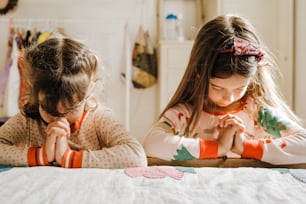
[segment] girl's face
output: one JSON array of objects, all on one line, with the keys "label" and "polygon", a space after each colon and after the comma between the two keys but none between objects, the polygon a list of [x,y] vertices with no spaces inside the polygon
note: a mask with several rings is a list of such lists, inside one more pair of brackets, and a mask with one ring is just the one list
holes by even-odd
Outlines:
[{"label": "girl's face", "polygon": [[[63,102],[61,100],[57,105],[57,111],[63,116],[54,116],[51,114],[45,111],[41,105],[39,105],[39,112],[41,117],[45,122],[49,124],[50,123],[58,120],[62,118],[66,118],[70,125],[74,123],[81,118],[81,117],[83,113],[85,104],[85,100],[83,101],[81,101],[77,107],[71,110],[69,107],[64,106]],[[39,101],[42,101],[44,96],[41,94],[39,94]],[[68,107],[68,111],[67,109]]]},{"label": "girl's face", "polygon": [[248,86],[250,82],[251,78],[246,78],[240,75],[236,74],[228,78],[222,79],[224,78],[212,78],[209,80],[208,99],[217,106],[223,108],[225,108],[233,104],[241,99],[245,94]]}]

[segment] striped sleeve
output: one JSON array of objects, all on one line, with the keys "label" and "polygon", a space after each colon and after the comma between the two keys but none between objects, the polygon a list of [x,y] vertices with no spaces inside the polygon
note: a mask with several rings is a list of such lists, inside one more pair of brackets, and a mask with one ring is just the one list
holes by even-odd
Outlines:
[{"label": "striped sleeve", "polygon": [[28,157],[28,166],[32,167],[35,166],[48,166],[50,165],[47,159],[46,151],[44,146],[40,147],[30,147],[28,150],[27,159]]},{"label": "striped sleeve", "polygon": [[252,158],[273,164],[291,164],[306,163],[306,130],[302,127],[284,115],[279,111],[272,108],[260,108],[258,112],[258,116],[257,121],[260,126],[266,133],[267,137],[263,138],[259,140],[244,140],[244,149],[242,155],[243,158]]},{"label": "striped sleeve", "polygon": [[64,168],[81,168],[82,166],[83,151],[78,151],[72,150],[68,147],[65,152],[62,158],[62,162],[61,166]]}]

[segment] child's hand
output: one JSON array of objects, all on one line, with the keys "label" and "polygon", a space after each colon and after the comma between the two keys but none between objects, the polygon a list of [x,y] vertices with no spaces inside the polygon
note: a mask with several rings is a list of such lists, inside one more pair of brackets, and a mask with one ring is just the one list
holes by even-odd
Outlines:
[{"label": "child's hand", "polygon": [[56,143],[60,142],[60,144],[62,140],[58,139],[63,137],[66,138],[70,136],[70,126],[68,122],[65,118],[60,118],[60,119],[54,122],[48,124],[48,125],[46,129],[47,136],[45,145],[48,162],[50,163],[56,160],[56,154],[57,148],[60,146]]},{"label": "child's hand", "polygon": [[245,140],[244,134],[243,132],[237,131],[234,137],[234,143],[232,147],[231,151],[240,155],[242,154],[244,147],[244,138]]},{"label": "child's hand", "polygon": [[245,131],[245,127],[242,120],[238,117],[234,115],[230,114],[228,114],[220,118],[219,119],[219,127],[224,128],[225,126],[225,128],[229,126],[236,126],[238,127],[240,132],[244,132]]},{"label": "child's hand", "polygon": [[63,156],[67,148],[69,148],[67,141],[67,137],[63,137],[63,136],[61,137],[57,137],[55,151],[55,160],[58,165],[61,165],[62,163]]},{"label": "child's hand", "polygon": [[[233,150],[234,136],[238,143],[239,142],[238,140],[240,136],[240,133],[242,136],[245,129],[245,126],[243,125],[243,121],[235,115],[227,114],[219,119],[219,124],[218,129],[219,133],[218,140],[218,156],[224,156],[228,151],[232,149],[233,152]],[[237,143],[237,145],[234,150],[237,151],[239,150],[237,149],[239,144]],[[239,149],[240,151],[240,147],[239,145]]]},{"label": "child's hand", "polygon": [[220,157],[224,156],[227,152],[231,150],[233,143],[234,136],[237,130],[237,127],[235,126],[230,126],[226,127],[222,127],[224,128],[218,127],[218,133],[219,133],[217,141],[218,143],[218,157]]}]

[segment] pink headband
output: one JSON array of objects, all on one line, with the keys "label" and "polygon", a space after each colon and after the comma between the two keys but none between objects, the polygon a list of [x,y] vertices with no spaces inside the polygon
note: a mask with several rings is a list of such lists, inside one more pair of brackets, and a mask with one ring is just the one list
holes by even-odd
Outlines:
[{"label": "pink headband", "polygon": [[233,48],[226,49],[221,51],[220,53],[229,53],[233,52],[235,56],[252,55],[257,56],[257,61],[259,62],[263,59],[264,55],[264,53],[260,48],[256,47],[253,43],[243,39],[236,37],[234,39],[234,44]]}]

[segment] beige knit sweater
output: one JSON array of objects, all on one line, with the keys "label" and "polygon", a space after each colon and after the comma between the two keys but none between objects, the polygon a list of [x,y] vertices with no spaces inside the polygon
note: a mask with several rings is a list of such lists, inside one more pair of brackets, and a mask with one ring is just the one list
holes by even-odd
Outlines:
[{"label": "beige knit sweater", "polygon": [[[83,150],[81,167],[85,168],[122,168],[143,166],[147,165],[146,157],[143,149],[141,145],[134,137],[130,136],[124,127],[114,117],[111,110],[103,106],[99,106],[94,110],[88,111],[84,117],[80,128],[72,133],[68,141],[68,143],[71,149],[77,151]],[[40,148],[45,142],[46,136],[45,131],[46,125],[43,121],[25,117],[23,114],[20,113],[9,119],[4,125],[0,127],[0,165],[21,166],[28,166],[29,164],[28,153],[30,148],[35,146]]]}]

